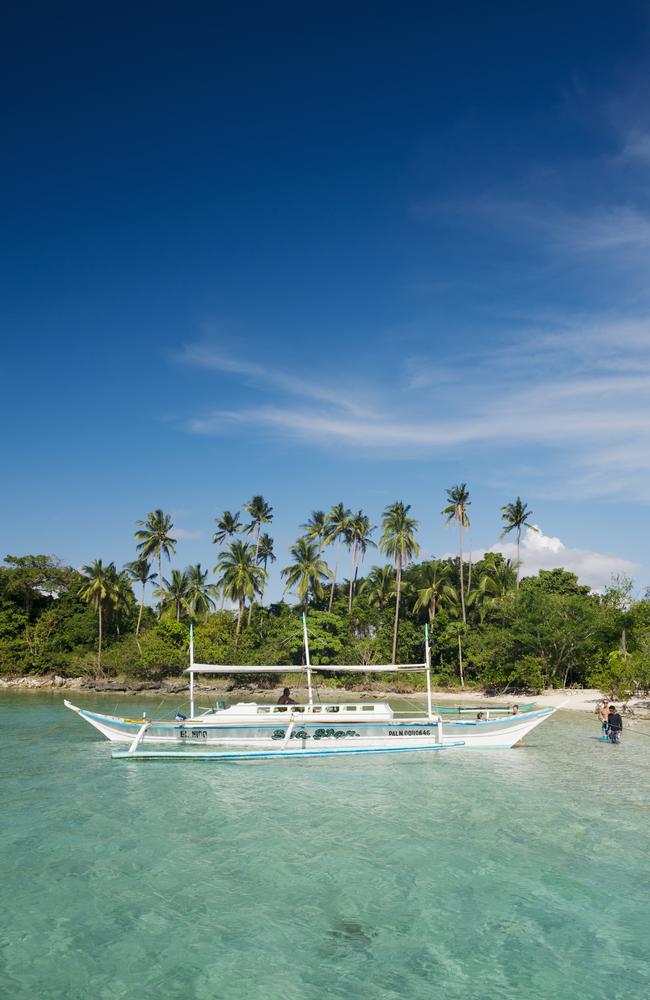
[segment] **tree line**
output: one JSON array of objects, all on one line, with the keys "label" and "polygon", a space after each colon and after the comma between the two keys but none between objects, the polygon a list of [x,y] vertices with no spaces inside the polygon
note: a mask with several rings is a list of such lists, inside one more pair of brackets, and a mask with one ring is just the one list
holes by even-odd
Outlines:
[{"label": "tree line", "polygon": [[[254,496],[237,512],[227,510],[217,517],[212,539],[218,550],[213,578],[200,564],[162,573],[177,551],[172,517],[158,508],[136,523],[135,558],[121,569],[98,558],[78,571],[46,556],[7,556],[0,572],[0,670],[90,671],[146,677],[174,673],[185,665],[189,622],[194,622],[198,657],[204,661],[261,664],[293,662],[302,655],[298,611],[308,609],[314,662],[370,664],[422,660],[422,625],[428,621],[433,642],[433,668],[440,683],[522,688],[592,683],[644,690],[650,671],[650,602],[632,600],[630,581],[615,581],[605,594],[594,594],[571,574],[559,569],[520,580],[519,548],[523,527],[533,528],[532,513],[520,497],[501,508],[502,537],[515,534],[517,559],[490,552],[474,563],[463,550],[463,534],[469,526],[470,496],[465,483],[448,488],[441,514],[458,535],[458,556],[419,561],[418,526],[409,505],[399,500],[385,507],[378,526],[361,510],[352,512],[342,503],[310,513],[280,572],[285,588],[282,601],[264,606],[269,567],[277,558],[268,528],[273,523],[273,509],[263,496]],[[388,561],[363,572],[368,551],[376,548]],[[339,580],[341,548],[349,552],[350,577]],[[152,585],[155,609],[146,604],[146,586]],[[284,600],[293,594],[295,607]]]}]

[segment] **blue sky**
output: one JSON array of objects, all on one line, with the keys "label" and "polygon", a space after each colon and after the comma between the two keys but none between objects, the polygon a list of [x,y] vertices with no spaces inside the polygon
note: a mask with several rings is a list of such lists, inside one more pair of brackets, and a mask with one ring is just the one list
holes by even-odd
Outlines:
[{"label": "blue sky", "polygon": [[260,492],[274,505],[278,569],[308,512],[341,501],[378,521],[384,505],[400,497],[413,505],[425,554],[449,552],[456,545],[439,514],[447,487],[466,480],[472,493],[470,544],[478,551],[498,543],[500,506],[521,494],[549,543],[528,546],[528,569],[561,561],[600,587],[612,572],[631,572],[641,590],[650,582],[650,547],[644,527],[650,499],[649,314],[650,188],[649,31],[644,5],[560,4],[530,13],[517,4],[463,5],[453,12],[423,4],[249,5],[239,13],[229,5],[193,4],[99,10],[27,5],[8,14],[0,63],[2,79],[2,362],[1,423],[5,464],[0,541],[2,552],[51,552],[76,565],[95,559],[132,559],[134,521],[156,506],[172,512],[181,534],[176,564],[216,562],[210,539],[214,516]]}]

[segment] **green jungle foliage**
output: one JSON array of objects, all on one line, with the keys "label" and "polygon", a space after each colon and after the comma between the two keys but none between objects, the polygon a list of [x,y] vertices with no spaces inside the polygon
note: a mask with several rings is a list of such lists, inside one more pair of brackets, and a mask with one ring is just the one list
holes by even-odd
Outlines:
[{"label": "green jungle foliage", "polygon": [[[574,575],[558,568],[517,582],[515,569],[499,555],[491,553],[470,568],[464,564],[463,602],[459,601],[460,559],[413,562],[401,567],[400,600],[396,636],[394,630],[396,598],[395,568],[378,566],[334,585],[317,563],[317,550],[311,556],[316,572],[298,578],[299,604],[261,605],[259,588],[254,580],[247,597],[243,586],[235,611],[217,609],[218,586],[208,584],[199,566],[171,574],[154,593],[160,600],[156,610],[143,604],[140,584],[150,579],[148,564],[133,563],[123,572],[97,562],[80,572],[46,555],[6,557],[0,569],[0,673],[17,675],[50,673],[155,679],[179,675],[187,664],[190,622],[194,622],[195,658],[201,662],[261,665],[301,664],[303,656],[301,611],[306,606],[312,662],[343,666],[324,683],[365,686],[373,682],[399,690],[422,689],[425,678],[417,674],[384,677],[345,672],[344,665],[390,663],[394,640],[399,663],[422,662],[424,625],[429,624],[434,684],[445,686],[465,685],[501,689],[536,691],[546,687],[599,686],[616,698],[650,690],[650,600],[632,601],[629,581],[618,581],[603,595],[580,585]],[[225,566],[231,581],[242,569],[233,560]],[[261,674],[258,682],[278,683]],[[301,547],[295,563],[307,558]],[[101,651],[97,647],[101,619]]]}]

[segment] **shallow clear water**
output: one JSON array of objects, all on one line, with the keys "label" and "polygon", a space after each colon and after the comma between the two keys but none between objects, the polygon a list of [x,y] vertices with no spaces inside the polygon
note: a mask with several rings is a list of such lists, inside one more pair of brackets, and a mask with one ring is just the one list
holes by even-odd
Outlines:
[{"label": "shallow clear water", "polygon": [[[504,751],[230,765],[111,762],[110,745],[64,708],[60,697],[21,693],[0,696],[2,893],[0,916],[0,995],[15,998],[192,998],[314,1000],[322,998],[463,998],[640,998],[650,996],[648,862],[650,843],[650,724],[638,723],[617,748],[599,742],[596,722],[577,715],[557,715],[528,738],[526,748]],[[115,699],[81,697],[83,705],[113,711]],[[144,698],[121,701],[128,714],[142,712]]]}]

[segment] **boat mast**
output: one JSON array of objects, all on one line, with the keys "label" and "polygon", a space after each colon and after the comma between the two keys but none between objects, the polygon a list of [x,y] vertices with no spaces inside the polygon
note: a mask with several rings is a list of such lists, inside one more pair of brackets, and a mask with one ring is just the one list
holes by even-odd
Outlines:
[{"label": "boat mast", "polygon": [[428,718],[432,719],[432,703],[431,680],[431,657],[429,639],[428,622],[425,626],[425,656],[426,674],[427,696],[427,710]]},{"label": "boat mast", "polygon": [[194,719],[194,673],[193,669],[194,665],[194,653],[193,630],[193,624],[190,622],[190,641],[189,645],[190,667],[190,717]]},{"label": "boat mast", "polygon": [[304,612],[302,614],[304,647],[305,651],[308,691],[308,703],[310,707],[313,705],[312,682],[310,656],[306,620],[306,616]]}]

